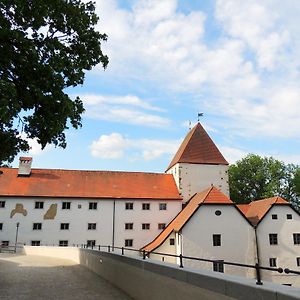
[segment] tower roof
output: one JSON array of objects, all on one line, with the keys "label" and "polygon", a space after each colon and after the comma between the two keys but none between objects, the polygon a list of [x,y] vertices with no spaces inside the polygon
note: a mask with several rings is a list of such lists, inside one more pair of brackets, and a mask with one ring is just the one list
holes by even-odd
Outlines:
[{"label": "tower roof", "polygon": [[168,170],[177,163],[183,163],[206,164],[215,164],[228,165],[228,163],[200,123],[197,123],[189,132],[185,138],[171,162],[167,169]]}]

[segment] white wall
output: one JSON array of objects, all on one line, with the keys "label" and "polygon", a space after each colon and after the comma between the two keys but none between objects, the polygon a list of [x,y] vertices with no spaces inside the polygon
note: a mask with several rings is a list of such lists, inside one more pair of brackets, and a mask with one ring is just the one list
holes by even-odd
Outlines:
[{"label": "white wall", "polygon": [[[278,205],[274,205],[258,226],[257,231],[260,259],[260,265],[269,267],[269,258],[277,258],[277,267],[289,268],[290,269],[300,271],[300,267],[297,266],[296,261],[296,257],[300,257],[300,245],[294,245],[293,238],[293,233],[300,233],[300,216],[292,209],[288,206]],[[276,272],[263,272],[263,279],[274,282],[284,284],[291,284],[300,287],[300,275],[280,274]],[[278,236],[278,245],[270,245],[269,240],[269,233],[276,233]],[[292,214],[292,219],[287,219],[286,214]],[[272,219],[272,214],[277,214],[277,219]]]},{"label": "white wall", "polygon": [[[253,227],[243,218],[234,206],[220,205],[202,205],[192,217],[182,230],[183,255],[211,259],[217,259],[246,264],[255,264],[255,239]],[[225,273],[244,276],[254,278],[254,273],[252,269],[228,266],[224,266]],[[192,267],[203,268],[211,270],[213,269],[212,263],[200,262],[190,260],[186,260],[183,264]],[[213,234],[221,234],[221,246],[213,246]],[[222,211],[220,216],[215,215],[216,210]]]},{"label": "white wall", "polygon": [[[58,245],[59,240],[69,240],[69,245],[83,244],[87,243],[87,240],[96,240],[96,244],[107,245],[112,245],[113,219],[113,200],[75,199],[70,199],[71,205],[71,210],[62,210],[62,201],[70,201],[66,199],[18,198],[6,198],[2,197],[0,201],[6,201],[5,208],[0,208],[0,223],[3,223],[3,228],[0,232],[0,242],[8,240],[11,244],[15,244],[16,222],[20,222],[19,229],[18,242],[30,245],[32,240],[40,240],[42,245]],[[179,211],[181,208],[181,201],[167,201],[151,200],[147,201],[135,200],[116,200],[115,221],[115,246],[124,246],[125,239],[134,239],[133,244],[133,248],[139,248],[150,242],[160,231],[158,228],[158,223],[169,223]],[[58,203],[57,214],[54,220],[44,220],[43,217],[50,205]],[[11,212],[15,207],[17,203],[23,204],[23,208],[27,210],[27,216],[17,213],[10,219]],[[44,201],[44,209],[34,209],[35,201]],[[134,202],[134,210],[125,210],[125,202]],[[60,223],[70,223],[70,230],[60,230]],[[89,202],[98,202],[97,210],[89,210]],[[125,222],[134,223],[134,230],[125,230]],[[142,210],[142,202],[150,203],[150,211]],[[33,230],[33,223],[42,223],[42,230]],[[159,211],[159,203],[167,203],[167,210]],[[88,223],[97,223],[96,230],[88,230]],[[150,230],[142,230],[142,223],[150,223]]]},{"label": "white wall", "polygon": [[178,163],[166,172],[172,174],[173,174],[175,181],[185,203],[188,199],[196,193],[200,192],[209,187],[213,185],[223,192],[225,195],[229,196],[228,173],[228,165],[212,165],[198,164]]}]

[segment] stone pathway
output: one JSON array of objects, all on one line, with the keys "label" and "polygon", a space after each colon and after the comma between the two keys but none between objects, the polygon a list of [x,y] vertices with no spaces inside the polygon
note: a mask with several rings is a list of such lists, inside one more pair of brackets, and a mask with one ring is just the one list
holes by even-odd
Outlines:
[{"label": "stone pathway", "polygon": [[72,261],[54,258],[38,256],[28,256],[16,254],[8,254],[0,253],[0,300],[14,299],[26,299],[30,300],[41,299],[70,299],[74,300],[79,299],[87,300],[89,299],[112,300],[116,299],[121,300],[129,300],[131,298],[97,275],[82,266],[76,264]]}]

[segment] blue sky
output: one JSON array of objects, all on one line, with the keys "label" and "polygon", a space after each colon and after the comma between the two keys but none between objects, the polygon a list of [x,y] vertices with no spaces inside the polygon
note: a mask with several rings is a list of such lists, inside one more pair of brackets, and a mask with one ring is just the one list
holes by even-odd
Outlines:
[{"label": "blue sky", "polygon": [[41,151],[36,141],[30,141],[34,168],[88,169],[163,172],[188,130],[189,121],[196,123],[198,112],[204,112],[202,123],[228,161],[232,163],[250,153],[274,157],[285,162],[300,164],[300,87],[299,83],[300,49],[300,2],[275,0],[255,1],[220,0],[192,1],[160,0],[138,1],[96,0],[99,18],[98,31],[107,33],[108,41],[103,46],[103,51],[110,57],[110,63],[105,71],[99,66],[88,72],[83,86],[67,90],[72,97],[79,95],[85,103],[86,112],[83,117],[83,128],[79,130],[67,130],[68,147],[64,150],[50,146]]}]

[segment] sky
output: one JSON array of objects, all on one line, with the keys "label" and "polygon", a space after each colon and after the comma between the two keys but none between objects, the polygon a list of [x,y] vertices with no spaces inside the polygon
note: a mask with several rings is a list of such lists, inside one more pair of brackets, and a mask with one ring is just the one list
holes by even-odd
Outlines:
[{"label": "sky", "polygon": [[[251,153],[263,156],[272,156],[287,163],[300,164],[300,73],[300,0],[257,0],[205,0],[201,1],[183,0],[96,0],[96,11],[100,19],[96,30],[108,34],[108,41],[102,45],[103,52],[108,55],[110,61],[106,71],[99,65],[87,73],[84,84],[66,91],[72,97],[81,96],[86,110],[83,116],[83,127],[78,130],[70,129],[66,132],[68,145],[65,150],[48,145],[42,152],[36,140],[30,140],[31,151],[19,154],[33,156],[33,168],[43,168],[164,172],[169,163],[189,129],[189,122],[193,126],[197,121],[198,112],[205,113],[199,120],[227,160],[233,163]],[[12,165],[18,167],[17,158]]]}]

